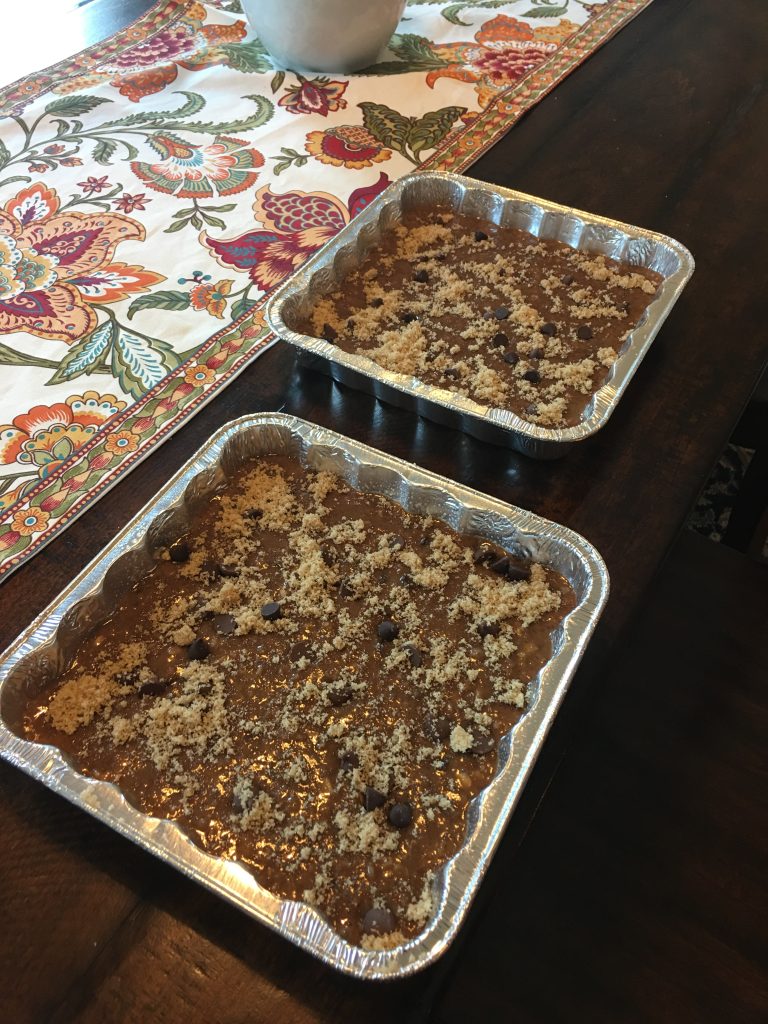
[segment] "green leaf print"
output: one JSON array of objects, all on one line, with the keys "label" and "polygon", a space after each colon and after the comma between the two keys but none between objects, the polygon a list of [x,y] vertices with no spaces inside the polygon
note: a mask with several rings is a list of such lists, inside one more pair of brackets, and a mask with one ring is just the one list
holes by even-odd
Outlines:
[{"label": "green leaf print", "polygon": [[164,290],[139,297],[133,300],[128,308],[127,315],[129,321],[139,311],[149,308],[157,308],[169,310],[184,310],[188,308],[191,300],[189,293],[171,290]]},{"label": "green leaf print", "polygon": [[434,149],[451,130],[454,123],[461,115],[465,113],[467,108],[456,106],[449,106],[427,113],[416,122],[412,127],[409,134],[409,142],[414,155],[419,156],[422,151]]},{"label": "green leaf print", "polygon": [[366,129],[382,144],[396,150],[403,155],[408,156],[407,145],[413,120],[384,105],[371,102],[363,102],[358,105],[363,114],[363,123]]},{"label": "green leaf print", "polygon": [[99,130],[116,127],[128,127],[136,125],[151,125],[166,124],[170,119],[175,121],[198,114],[207,105],[205,100],[200,94],[184,91],[177,91],[172,94],[185,97],[185,101],[177,110],[161,111],[143,111],[125,116],[105,123],[99,126]]},{"label": "green leaf print", "polygon": [[465,10],[469,8],[474,8],[495,9],[508,6],[508,0],[478,0],[478,2],[472,3],[463,2],[450,4],[441,12],[443,17],[452,24],[462,26],[471,26],[471,22],[461,20],[459,15]]},{"label": "green leaf print", "polygon": [[56,371],[46,383],[52,385],[71,380],[84,374],[92,373],[106,352],[113,339],[114,327],[112,320],[108,320],[103,324],[97,327],[89,334],[72,345]]},{"label": "green leaf print", "polygon": [[103,139],[96,144],[92,155],[95,162],[103,166],[107,166],[111,165],[111,158],[115,153],[117,149],[117,143],[108,139]]},{"label": "green leaf print", "polygon": [[257,38],[245,43],[236,43],[224,44],[219,47],[219,51],[226,55],[226,64],[235,70],[247,73],[264,73],[273,69],[272,60],[262,42]]},{"label": "green leaf print", "polygon": [[112,371],[124,391],[137,399],[141,397],[164,378],[170,371],[180,364],[179,358],[168,343],[159,339],[150,339],[116,325],[117,336],[112,348]]},{"label": "green leaf print", "polygon": [[255,95],[242,97],[251,100],[258,106],[256,112],[250,116],[229,122],[191,122],[173,126],[186,131],[210,134],[224,134],[234,132],[248,131],[262,126],[270,120],[274,112],[274,105],[271,100],[262,96]]},{"label": "green leaf print", "polygon": [[58,98],[49,103],[45,108],[46,114],[61,114],[68,117],[76,117],[87,113],[102,104],[112,102],[110,99],[87,95],[77,96],[73,95]]}]

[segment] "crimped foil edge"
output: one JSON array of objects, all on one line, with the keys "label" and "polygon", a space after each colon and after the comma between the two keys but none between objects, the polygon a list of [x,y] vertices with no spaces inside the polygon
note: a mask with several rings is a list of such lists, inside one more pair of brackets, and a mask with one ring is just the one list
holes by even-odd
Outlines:
[{"label": "crimped foil edge", "polygon": [[[436,171],[413,172],[394,182],[274,292],[266,307],[266,319],[274,334],[298,348],[302,362],[332,375],[341,382],[485,440],[507,445],[538,459],[562,456],[574,443],[592,436],[605,425],[694,270],[691,252],[671,237],[468,177]],[[510,410],[490,407],[412,377],[384,369],[367,356],[348,353],[329,342],[296,332],[289,325],[299,311],[308,311],[316,297],[333,289],[378,241],[383,231],[398,221],[405,207],[427,206],[448,200],[451,207],[495,223],[511,223],[539,237],[552,238],[588,252],[597,252],[658,270],[665,280],[640,323],[633,329],[603,385],[595,392],[580,423],[565,428],[548,428],[529,423]]]},{"label": "crimped foil edge", "polygon": [[[608,574],[602,559],[587,541],[573,531],[297,418],[277,413],[248,416],[222,427],[50,605],[3,655],[0,667],[0,755],[79,806],[330,965],[361,979],[402,978],[427,966],[445,951],[461,925],[608,596]],[[204,501],[242,461],[266,443],[265,451],[290,446],[313,465],[332,468],[361,489],[374,489],[415,510],[430,508],[453,525],[472,524],[466,530],[545,561],[563,573],[576,590],[580,601],[556,632],[555,653],[531,686],[532,701],[524,717],[500,742],[497,772],[488,787],[472,800],[467,837],[460,851],[441,869],[436,880],[438,911],[422,933],[395,949],[368,953],[339,937],[317,911],[300,902],[283,900],[264,889],[243,866],[207,855],[172,822],[147,816],[130,804],[114,784],[82,776],[55,747],[22,740],[8,725],[5,712],[14,702],[13,686],[22,688],[43,671],[60,671],[63,646],[71,648],[99,617],[108,615],[114,593],[143,573],[154,550],[176,534],[197,503]]]}]

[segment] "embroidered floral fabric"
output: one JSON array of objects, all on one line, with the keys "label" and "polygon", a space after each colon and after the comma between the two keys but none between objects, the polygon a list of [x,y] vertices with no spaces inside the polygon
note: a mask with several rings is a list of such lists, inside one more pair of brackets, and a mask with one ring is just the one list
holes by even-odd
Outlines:
[{"label": "embroidered floral fabric", "polygon": [[163,0],[132,26],[64,63],[0,91],[0,365],[0,578],[26,560],[213,396],[274,340],[265,330],[261,308],[266,294],[398,176],[420,166],[463,170],[576,65],[651,0],[481,0],[475,3],[412,2],[382,61],[356,76],[303,75],[277,69],[241,14],[236,0]]}]

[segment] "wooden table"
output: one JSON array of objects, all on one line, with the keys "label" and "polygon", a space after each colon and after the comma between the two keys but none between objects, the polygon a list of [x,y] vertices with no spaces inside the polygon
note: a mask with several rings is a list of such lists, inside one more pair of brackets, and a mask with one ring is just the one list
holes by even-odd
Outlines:
[{"label": "wooden table", "polygon": [[[748,0],[658,0],[560,86],[472,168],[475,176],[668,233],[691,248],[697,270],[606,430],[558,463],[538,463],[433,425],[295,368],[293,353],[282,343],[268,352],[176,435],[0,589],[0,642],[8,643],[218,426],[246,412],[285,409],[564,523],[586,535],[604,555],[613,588],[607,610],[473,912],[451,952],[434,967],[406,982],[367,986],[336,975],[9,767],[0,765],[0,894],[3,913],[0,1002],[5,1021],[178,1022],[333,1021],[582,1020],[586,1004],[544,1000],[550,1011],[532,1012],[537,1002],[507,983],[506,957],[517,965],[528,940],[525,930],[499,928],[498,906],[505,907],[513,925],[521,874],[546,892],[551,872],[568,877],[575,867],[565,835],[563,857],[538,866],[526,855],[551,804],[548,796],[521,851],[520,842],[567,746],[597,738],[593,713],[631,627],[696,495],[750,395],[765,360],[767,98],[764,91],[767,10]],[[764,989],[731,1016],[703,998],[680,1002],[679,1016],[658,1012],[653,991],[640,984],[596,1020],[760,1020],[768,1013]],[[562,976],[548,972],[545,945],[534,981],[545,991],[555,991]],[[591,778],[576,795],[584,815],[591,813],[590,780],[599,792],[602,779]],[[95,3],[70,16],[97,19],[117,5]],[[579,963],[594,983],[605,964],[582,957]],[[638,722],[626,716],[627,745],[638,743]],[[551,901],[544,899],[540,914],[552,913]]]}]

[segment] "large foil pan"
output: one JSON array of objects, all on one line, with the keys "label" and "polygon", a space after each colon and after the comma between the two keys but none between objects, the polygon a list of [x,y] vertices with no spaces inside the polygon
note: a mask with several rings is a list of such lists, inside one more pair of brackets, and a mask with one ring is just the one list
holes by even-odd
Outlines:
[{"label": "large foil pan", "polygon": [[[303,948],[343,972],[368,979],[401,977],[423,968],[445,951],[458,930],[506,825],[608,596],[608,576],[604,562],[591,545],[573,531],[295,417],[265,413],[245,417],[221,428],[4,653],[0,667],[0,755],[35,778]],[[254,455],[289,452],[310,468],[333,470],[356,489],[385,495],[413,513],[437,517],[459,531],[490,540],[512,552],[549,564],[569,581],[579,602],[553,634],[553,656],[528,687],[526,714],[499,744],[497,774],[471,805],[465,844],[435,877],[437,910],[425,931],[392,950],[367,952],[343,940],[318,912],[303,903],[283,899],[264,889],[242,865],[207,855],[172,822],[151,817],[134,808],[115,785],[81,775],[57,748],[20,738],[23,707],[61,674],[88,633],[112,614],[120,596],[154,566],[158,550],[186,531],[192,515]]]},{"label": "large foil pan", "polygon": [[[462,176],[437,172],[422,172],[405,176],[387,188],[279,288],[267,304],[266,318],[274,334],[298,347],[300,364],[324,371],[342,383],[371,393],[379,398],[492,443],[505,445],[537,458],[554,458],[563,455],[573,443],[591,436],[604,426],[695,268],[691,253],[673,238]],[[367,356],[352,354],[324,340],[303,335],[292,328],[309,313],[320,296],[337,290],[344,278],[359,265],[384,234],[399,223],[406,211],[438,208],[464,213],[485,222],[522,229],[541,239],[555,239],[586,253],[601,254],[658,272],[664,280],[652,303],[626,340],[604,384],[595,392],[577,425],[555,429],[529,423],[510,410],[489,407],[442,388],[429,385],[414,377],[388,371]]]}]

